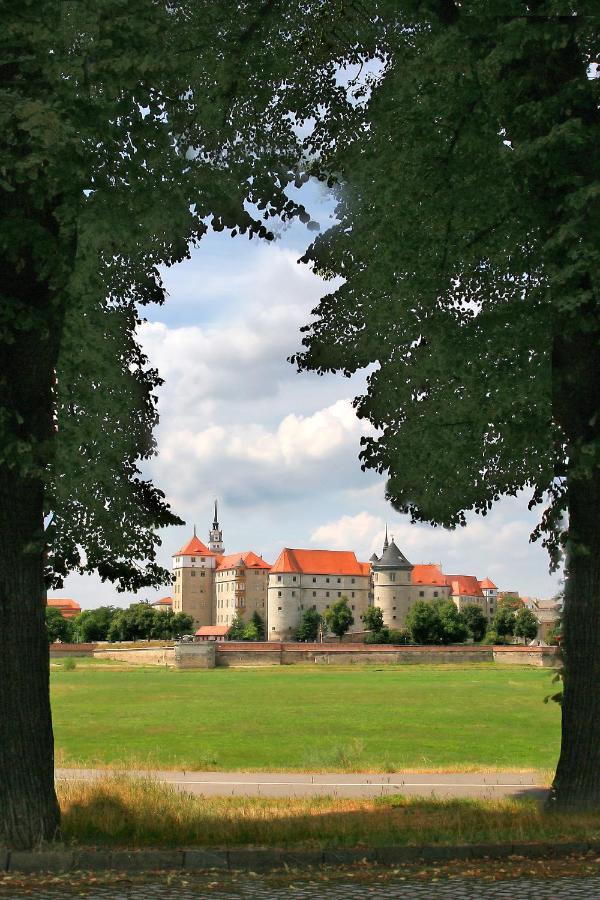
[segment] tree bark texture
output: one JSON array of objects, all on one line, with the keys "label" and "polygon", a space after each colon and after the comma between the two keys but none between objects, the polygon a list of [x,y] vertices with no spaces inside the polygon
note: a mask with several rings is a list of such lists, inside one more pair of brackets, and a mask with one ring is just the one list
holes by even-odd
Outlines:
[{"label": "tree bark texture", "polygon": [[7,304],[15,297],[23,309],[32,310],[35,324],[22,326],[18,317],[10,338],[0,345],[0,409],[11,423],[14,440],[21,441],[33,466],[20,465],[13,451],[6,462],[7,447],[0,447],[0,847],[30,848],[56,837],[59,823],[59,811],[54,786],[54,752],[49,693],[49,652],[45,618],[46,594],[44,578],[45,552],[44,527],[44,489],[41,473],[49,461],[54,430],[52,389],[60,336],[60,324],[49,286],[37,280],[34,264],[28,262],[18,270],[6,265],[3,272],[3,289]]},{"label": "tree bark texture", "polygon": [[54,789],[54,750],[49,695],[49,653],[45,619],[46,594],[43,577],[43,550],[27,548],[33,540],[39,543],[43,528],[43,491],[41,483],[16,477],[13,472],[3,468],[0,472],[0,845],[12,848],[30,848],[56,837],[59,821],[59,811]]},{"label": "tree bark texture", "polygon": [[597,474],[593,483],[587,480],[572,484],[569,489],[569,517],[570,545],[566,583],[563,622],[565,668],[562,713],[562,732],[561,753],[554,780],[550,803],[556,809],[600,809],[600,478]]}]

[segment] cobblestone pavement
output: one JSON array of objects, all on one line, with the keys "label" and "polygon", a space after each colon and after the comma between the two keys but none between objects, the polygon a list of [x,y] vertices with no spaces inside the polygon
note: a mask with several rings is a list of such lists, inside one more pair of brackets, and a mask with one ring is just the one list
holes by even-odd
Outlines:
[{"label": "cobblestone pavement", "polygon": [[403,879],[391,876],[378,883],[375,872],[373,880],[362,878],[359,883],[337,878],[314,881],[299,878],[279,885],[257,877],[242,876],[226,883],[210,881],[206,878],[183,880],[179,879],[173,883],[147,881],[141,884],[119,883],[93,885],[82,883],[74,886],[45,884],[45,886],[0,884],[0,897],[5,900],[29,897],[35,900],[59,900],[71,897],[85,897],[89,900],[190,900],[201,898],[220,900],[288,900],[293,897],[299,900],[363,900],[463,900],[562,900],[600,900],[600,877],[516,878],[508,880],[492,881],[473,878],[444,878],[438,881]]}]

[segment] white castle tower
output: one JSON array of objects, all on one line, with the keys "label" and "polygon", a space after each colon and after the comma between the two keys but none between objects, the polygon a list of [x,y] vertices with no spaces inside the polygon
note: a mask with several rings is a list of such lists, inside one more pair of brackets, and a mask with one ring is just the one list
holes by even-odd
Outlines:
[{"label": "white castle tower", "polygon": [[217,505],[217,501],[215,498],[214,505],[214,519],[212,525],[212,527],[209,532],[209,542],[208,546],[210,551],[218,555],[224,555],[224,547],[222,535],[222,531],[219,527]]},{"label": "white castle tower", "polygon": [[404,626],[412,597],[412,565],[401,552],[395,543],[393,538],[388,542],[387,525],[382,555],[378,557],[374,554],[370,559],[373,576],[373,604],[382,610],[385,625],[392,628],[400,628]]}]

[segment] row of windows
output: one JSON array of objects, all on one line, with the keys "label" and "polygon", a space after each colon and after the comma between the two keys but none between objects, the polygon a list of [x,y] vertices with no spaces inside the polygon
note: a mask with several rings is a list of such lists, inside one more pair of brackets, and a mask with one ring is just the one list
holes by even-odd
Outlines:
[{"label": "row of windows", "polygon": [[[296,590],[291,590],[291,596],[294,597],[296,596]],[[342,591],[337,591],[337,597],[341,599]],[[326,597],[330,597],[330,591],[325,591],[324,593]],[[278,597],[282,597],[282,592],[280,589],[277,593]],[[317,591],[313,591],[312,594],[313,597],[317,597]],[[355,591],[351,591],[351,597],[354,598],[355,596]]]},{"label": "row of windows", "polygon": [[[337,577],[336,581],[339,585],[343,582],[341,577]],[[277,581],[280,582],[282,581],[282,575],[277,575]],[[312,580],[313,583],[317,583],[317,577],[313,575]],[[330,583],[330,577],[325,577],[325,583]],[[295,582],[297,581],[297,576],[292,576],[292,581]],[[353,576],[350,583],[355,584],[355,579]]]}]

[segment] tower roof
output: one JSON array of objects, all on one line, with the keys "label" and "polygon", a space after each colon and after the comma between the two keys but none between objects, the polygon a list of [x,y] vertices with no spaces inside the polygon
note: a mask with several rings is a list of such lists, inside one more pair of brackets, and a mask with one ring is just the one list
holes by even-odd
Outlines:
[{"label": "tower roof", "polygon": [[462,595],[479,597],[483,596],[479,581],[475,576],[463,575],[446,575],[446,582],[451,588],[452,595],[458,596]]},{"label": "tower roof", "polygon": [[222,570],[243,565],[247,568],[258,569],[263,569],[267,570],[271,568],[270,564],[250,550],[244,553],[236,553],[217,557],[217,570]]},{"label": "tower roof", "polygon": [[377,562],[373,561],[373,569],[407,569],[411,570],[413,566],[401,552],[392,538],[386,548],[384,544],[384,550],[382,555]]},{"label": "tower roof", "polygon": [[480,587],[483,589],[497,589],[497,587],[490,579],[486,577],[486,578],[479,582]]},{"label": "tower roof", "polygon": [[194,535],[189,542],[173,555],[176,556],[189,556],[194,555],[214,556],[215,554],[204,545],[196,535]]}]

